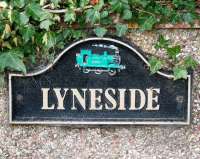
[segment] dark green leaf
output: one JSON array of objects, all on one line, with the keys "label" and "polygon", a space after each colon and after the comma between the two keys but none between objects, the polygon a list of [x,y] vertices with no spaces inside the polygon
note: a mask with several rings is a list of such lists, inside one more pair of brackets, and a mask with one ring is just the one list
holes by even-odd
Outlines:
[{"label": "dark green leaf", "polygon": [[0,54],[0,71],[4,71],[6,68],[9,69],[15,70],[18,71],[25,73],[26,73],[26,68],[22,60],[20,55],[19,55],[14,52],[10,52],[12,51],[8,52],[7,52]]},{"label": "dark green leaf", "polygon": [[167,52],[168,56],[174,60],[176,59],[177,55],[179,55],[181,51],[181,49],[180,45],[178,45],[173,47],[167,48]]},{"label": "dark green leaf", "polygon": [[30,26],[26,26],[28,27],[23,27],[20,31],[23,39],[25,43],[29,41],[34,35],[35,34],[35,30],[34,27]]},{"label": "dark green leaf", "polygon": [[165,38],[163,35],[159,35],[158,41],[155,46],[156,49],[162,49],[163,48],[167,49],[169,45],[169,43],[170,41],[166,39]]},{"label": "dark green leaf", "polygon": [[14,7],[23,8],[25,5],[25,0],[13,0],[13,3]]},{"label": "dark green leaf", "polygon": [[43,9],[42,9],[40,5],[35,3],[30,3],[27,10],[28,15],[30,16],[35,20],[39,21],[43,21],[43,20],[52,18],[52,15],[48,12]]}]

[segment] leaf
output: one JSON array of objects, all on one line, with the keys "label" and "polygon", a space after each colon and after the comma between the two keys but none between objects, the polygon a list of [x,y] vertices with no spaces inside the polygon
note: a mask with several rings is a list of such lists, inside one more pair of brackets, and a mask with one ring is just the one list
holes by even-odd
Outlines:
[{"label": "leaf", "polygon": [[64,17],[64,21],[67,22],[71,23],[75,21],[76,19],[76,15],[74,11],[72,10],[70,10],[66,12]]},{"label": "leaf", "polygon": [[184,67],[177,66],[173,68],[174,80],[183,79],[181,78],[186,79],[187,79],[188,72],[187,71]]},{"label": "leaf", "polygon": [[109,3],[111,4],[112,12],[116,12],[120,13],[123,9],[123,2],[122,4],[121,0],[111,0]]},{"label": "leaf", "polygon": [[125,20],[130,20],[132,17],[132,12],[130,10],[126,9],[123,11],[123,16],[121,17]]},{"label": "leaf", "polygon": [[55,46],[56,44],[56,37],[54,32],[48,32],[44,34],[42,38],[42,43],[46,45],[45,46],[48,48],[51,48]]},{"label": "leaf", "polygon": [[118,24],[114,27],[116,28],[116,32],[117,36],[121,37],[121,36],[125,35],[128,29],[128,26],[125,24]]},{"label": "leaf", "polygon": [[20,32],[25,43],[29,41],[34,35],[35,34],[35,30],[34,27],[33,27],[29,25],[30,26],[23,27],[20,31]]},{"label": "leaf", "polygon": [[102,11],[101,14],[101,18],[105,18],[108,17],[109,13],[108,11]]},{"label": "leaf", "polygon": [[171,58],[174,60],[176,60],[177,55],[179,55],[181,51],[181,46],[179,45],[176,46],[167,48],[167,53],[170,59]]},{"label": "leaf", "polygon": [[82,8],[89,4],[90,0],[80,0],[79,4],[81,8]]},{"label": "leaf", "polygon": [[193,23],[195,19],[195,18],[194,14],[190,13],[186,13],[182,15],[184,16],[183,17],[184,21],[190,24],[194,24]]},{"label": "leaf", "polygon": [[95,9],[88,9],[86,13],[86,22],[91,22],[93,24],[100,20],[100,14],[99,10]]},{"label": "leaf", "polygon": [[22,8],[25,6],[25,0],[13,0],[13,4],[15,7]]},{"label": "leaf", "polygon": [[107,29],[102,27],[97,27],[99,28],[94,29],[95,34],[99,37],[103,37],[107,32]]},{"label": "leaf", "polygon": [[149,30],[151,30],[153,27],[155,23],[156,25],[157,19],[155,16],[150,16],[142,23],[141,28],[142,31]]},{"label": "leaf", "polygon": [[25,12],[21,12],[19,15],[19,24],[21,25],[25,25],[29,22],[29,18],[26,14]]},{"label": "leaf", "polygon": [[52,18],[52,15],[48,12],[43,9],[42,9],[40,5],[35,3],[30,3],[27,9],[27,11],[28,15],[32,17],[34,20],[39,21],[43,21],[43,20]]},{"label": "leaf", "polygon": [[0,70],[1,72],[5,70],[6,68],[18,71],[25,73],[26,73],[26,68],[22,60],[22,57],[18,54],[13,51],[8,51],[10,52],[5,52],[1,54],[0,55]]},{"label": "leaf", "polygon": [[169,45],[169,43],[170,41],[166,39],[165,38],[163,35],[159,35],[158,41],[155,46],[156,49],[162,49],[163,48],[167,49]]},{"label": "leaf", "polygon": [[163,66],[163,65],[162,61],[161,61],[155,57],[151,57],[149,60],[151,74],[153,74],[160,70]]},{"label": "leaf", "polygon": [[43,29],[47,30],[48,31],[50,26],[55,23],[52,23],[54,22],[48,19],[43,21],[40,23],[40,28]]},{"label": "leaf", "polygon": [[192,56],[187,56],[184,60],[184,65],[186,68],[190,68],[194,70],[194,68],[195,70],[198,65],[198,62],[191,57]]}]

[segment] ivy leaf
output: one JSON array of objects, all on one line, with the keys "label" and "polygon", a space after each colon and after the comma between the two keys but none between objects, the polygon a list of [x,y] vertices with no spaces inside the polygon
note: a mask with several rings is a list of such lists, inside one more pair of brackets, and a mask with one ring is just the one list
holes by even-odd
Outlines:
[{"label": "ivy leaf", "polygon": [[56,42],[56,36],[54,32],[47,32],[43,35],[42,39],[42,43],[45,44],[45,45],[47,48],[51,48],[55,46]]},{"label": "ivy leaf", "polygon": [[90,0],[80,0],[80,2],[79,3],[81,8],[82,8],[89,4]]},{"label": "ivy leaf", "polygon": [[155,46],[156,49],[159,49],[166,48],[164,49],[168,48],[169,44],[170,41],[166,39],[165,39],[163,35],[159,35],[158,41]]},{"label": "ivy leaf", "polygon": [[101,14],[101,18],[105,18],[108,17],[109,13],[108,11],[102,11]]},{"label": "ivy leaf", "polygon": [[195,16],[191,13],[186,13],[182,15],[184,16],[183,17],[184,21],[190,24],[192,24],[194,22],[195,18]]},{"label": "ivy leaf", "polygon": [[50,19],[52,16],[51,14],[43,9],[42,9],[40,5],[35,3],[30,3],[27,9],[27,11],[28,15],[32,17],[34,20],[38,21],[42,21],[46,19]]},{"label": "ivy leaf", "polygon": [[91,22],[93,24],[98,21],[99,21],[100,17],[100,13],[99,10],[95,9],[88,9],[86,13],[86,22]]},{"label": "ivy leaf", "polygon": [[5,52],[0,55],[0,70],[1,72],[5,70],[6,68],[18,71],[25,73],[26,73],[26,68],[22,60],[22,58],[19,54],[9,51],[11,52]]},{"label": "ivy leaf", "polygon": [[20,31],[20,32],[25,43],[29,41],[34,35],[35,34],[35,30],[34,27],[30,26],[26,26],[28,27],[23,27]]},{"label": "ivy leaf", "polygon": [[48,31],[50,26],[54,23],[50,20],[48,19],[43,21],[40,23],[40,28],[43,29],[47,30]]},{"label": "ivy leaf", "polygon": [[[123,4],[121,0],[111,0],[109,3],[111,4],[112,12],[116,12],[115,11],[119,13],[123,10]],[[123,0],[125,1],[127,0]]]},{"label": "ivy leaf", "polygon": [[70,10],[66,12],[64,17],[64,21],[67,22],[71,23],[75,21],[76,19],[76,15],[74,11],[72,10]]},{"label": "ivy leaf", "polygon": [[107,29],[102,27],[97,27],[99,28],[94,29],[95,34],[99,37],[103,37],[107,32]]},{"label": "ivy leaf", "polygon": [[25,0],[13,0],[13,3],[14,7],[23,8],[25,5]]},{"label": "ivy leaf", "polygon": [[126,9],[123,11],[123,16],[121,17],[125,20],[130,20],[132,17],[132,12],[130,10]]},{"label": "ivy leaf", "polygon": [[179,45],[176,46],[167,48],[167,52],[168,56],[174,60],[176,60],[177,55],[179,55],[181,51],[181,46]]},{"label": "ivy leaf", "polygon": [[25,12],[21,12],[19,15],[19,19],[20,25],[25,25],[29,22],[29,18],[26,14]]},{"label": "ivy leaf", "polygon": [[151,57],[149,60],[151,74],[154,74],[161,69],[163,65],[162,61],[161,61],[155,57]]},{"label": "ivy leaf", "polygon": [[157,19],[155,16],[151,16],[149,17],[142,23],[141,28],[142,31],[149,30],[151,30],[153,27],[155,23],[156,25]]},{"label": "ivy leaf", "polygon": [[198,65],[198,62],[191,57],[192,56],[187,56],[184,60],[184,65],[186,68],[190,68],[194,70]]},{"label": "ivy leaf", "polygon": [[118,24],[114,27],[116,28],[116,32],[117,36],[121,37],[121,36],[125,35],[128,29],[128,26],[124,24]]},{"label": "ivy leaf", "polygon": [[175,66],[177,67],[173,68],[174,80],[182,79],[183,77],[183,79],[187,79],[188,72],[187,71],[184,67],[179,66]]}]

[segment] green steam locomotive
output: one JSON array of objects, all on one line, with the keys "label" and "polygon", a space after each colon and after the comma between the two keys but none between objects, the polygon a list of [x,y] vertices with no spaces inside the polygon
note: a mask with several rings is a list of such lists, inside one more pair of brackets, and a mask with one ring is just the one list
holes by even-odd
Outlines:
[{"label": "green steam locomotive", "polygon": [[124,65],[120,65],[121,59],[121,58],[118,51],[117,52],[116,50],[114,55],[109,55],[107,51],[104,51],[103,54],[96,54],[92,53],[92,50],[88,50],[82,49],[79,54],[76,54],[76,64],[75,66],[83,70],[84,73],[88,73],[91,71],[95,72],[96,74],[100,74],[103,72],[108,72],[108,74],[112,76],[114,75],[121,70],[125,69],[125,67]]}]

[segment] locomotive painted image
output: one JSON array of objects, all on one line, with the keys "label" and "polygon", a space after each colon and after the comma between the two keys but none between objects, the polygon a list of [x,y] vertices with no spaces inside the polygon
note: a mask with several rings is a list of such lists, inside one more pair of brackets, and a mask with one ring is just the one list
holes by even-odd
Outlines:
[{"label": "locomotive painted image", "polygon": [[[124,69],[125,69],[125,65],[120,65],[121,61],[121,57],[119,55],[119,50],[117,49],[115,49],[115,53],[114,55],[110,55],[108,51],[105,51],[101,54],[96,54],[91,51],[93,50],[87,49],[81,49],[80,53],[78,54],[76,54],[76,67],[83,70],[84,73],[88,73],[91,71],[95,72],[96,74],[100,74],[104,72],[108,72],[109,75],[113,76],[118,72],[119,72]],[[115,47],[113,46],[112,46],[113,48]]]}]

